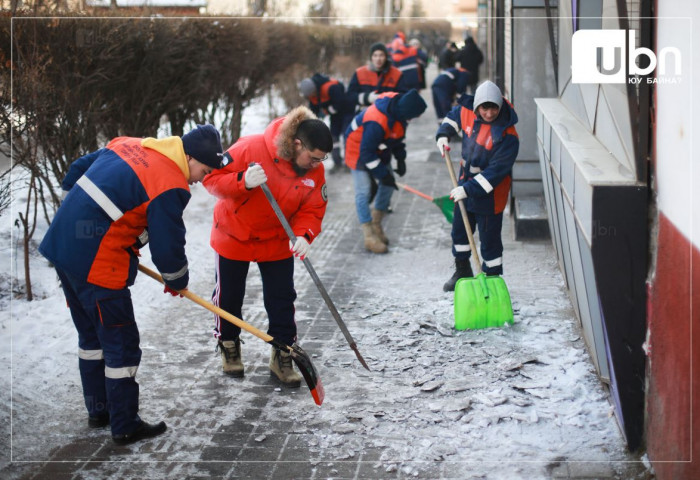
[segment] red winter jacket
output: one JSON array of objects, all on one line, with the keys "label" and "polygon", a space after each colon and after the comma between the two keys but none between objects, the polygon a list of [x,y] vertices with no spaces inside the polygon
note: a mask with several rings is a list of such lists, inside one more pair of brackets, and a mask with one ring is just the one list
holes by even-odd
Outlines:
[{"label": "red winter jacket", "polygon": [[318,163],[302,177],[296,174],[289,159],[292,152],[293,135],[299,122],[307,118],[315,118],[307,107],[299,107],[285,117],[274,120],[266,129],[264,133],[240,138],[226,153],[233,159],[226,167],[212,172],[204,179],[203,184],[210,193],[218,198],[215,208],[210,243],[218,254],[230,260],[262,262],[280,260],[291,256],[288,237],[260,187],[247,191],[244,182],[245,171],[252,162],[261,164],[267,176],[267,184],[290,224],[295,236],[304,236],[311,242],[320,233],[327,202],[324,167]]}]

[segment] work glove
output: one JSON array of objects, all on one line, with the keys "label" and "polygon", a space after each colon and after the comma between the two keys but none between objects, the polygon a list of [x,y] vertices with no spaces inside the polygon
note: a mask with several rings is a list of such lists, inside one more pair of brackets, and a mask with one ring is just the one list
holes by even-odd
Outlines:
[{"label": "work glove", "polygon": [[436,143],[437,143],[437,147],[440,153],[443,158],[445,157],[445,151],[449,151],[451,150],[449,146],[449,140],[446,136],[443,136],[439,137]]},{"label": "work glove", "polygon": [[367,105],[373,104],[379,96],[379,93],[372,91],[374,92],[371,92],[365,93],[365,102],[363,102]]},{"label": "work glove", "polygon": [[392,187],[398,190],[398,187],[395,181],[393,174],[389,173],[388,174],[381,178],[380,181],[381,184]]},{"label": "work glove", "polygon": [[173,289],[167,285],[165,285],[163,293],[167,293],[175,297],[177,296],[182,297],[183,297],[183,295],[177,291]]},{"label": "work glove", "polygon": [[291,240],[289,241],[290,251],[295,255],[293,256],[298,257],[303,261],[310,250],[310,245],[308,241],[302,236],[298,236],[293,244]]},{"label": "work glove", "polygon": [[267,181],[267,177],[264,170],[261,165],[257,164],[251,164],[248,168],[245,174],[244,182],[246,189],[250,190],[254,188],[259,186]]},{"label": "work glove", "polygon": [[450,191],[450,197],[455,203],[459,201],[467,198],[467,194],[465,188],[462,186],[460,186],[455,188]]},{"label": "work glove", "polygon": [[397,168],[393,170],[398,174],[398,175],[402,177],[406,172],[406,167],[405,158],[397,158]]}]

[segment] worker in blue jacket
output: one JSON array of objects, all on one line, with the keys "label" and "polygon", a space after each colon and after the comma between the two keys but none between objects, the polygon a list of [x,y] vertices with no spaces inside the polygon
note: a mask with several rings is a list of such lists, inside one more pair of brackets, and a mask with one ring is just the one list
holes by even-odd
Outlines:
[{"label": "worker in blue jacket", "polygon": [[443,119],[452,108],[454,104],[456,96],[464,94],[470,79],[470,74],[466,69],[453,67],[449,67],[442,71],[435,79],[431,86],[432,96],[436,114],[438,119],[438,123],[442,123]]},{"label": "worker in blue jacket", "polygon": [[141,357],[138,332],[129,289],[134,282],[138,264],[139,248],[149,241],[152,260],[166,284],[165,292],[176,295],[187,287],[189,279],[188,262],[185,253],[185,227],[181,216],[190,198],[189,185],[199,182],[214,169],[221,167],[223,156],[219,133],[212,125],[200,125],[182,137],[169,137],[164,139],[119,137],[109,142],[106,147],[86,155],[73,162],[61,186],[67,193],[38,249],[56,268],[78,336],[78,356],[84,400],[88,413],[88,426],[98,428],[110,425],[113,441],[120,446],[162,434],[166,429],[165,423],[149,424],[139,418],[139,386],[135,379]]},{"label": "worker in blue jacket", "polygon": [[316,73],[310,78],[305,78],[300,82],[299,87],[302,94],[309,102],[309,109],[321,119],[328,115],[330,119],[330,129],[333,142],[332,158],[334,166],[330,173],[336,173],[343,170],[343,159],[341,153],[341,141],[344,133],[354,116],[355,108],[354,102],[348,98],[343,83],[335,79]]},{"label": "worker in blue jacket", "polygon": [[458,278],[473,277],[469,260],[471,252],[465,227],[456,202],[465,199],[471,230],[478,226],[483,271],[488,275],[499,275],[503,273],[501,230],[504,210],[508,200],[512,170],[519,148],[519,139],[514,125],[518,122],[517,115],[511,104],[503,98],[501,91],[492,81],[484,81],[476,90],[474,95],[463,95],[456,106],[448,113],[439,127],[436,136],[438,149],[443,156],[449,148],[449,139],[461,131],[463,137],[458,185],[450,191],[450,197],[455,201],[455,212],[452,229],[452,252],[455,258],[456,271],[443,287],[444,291],[453,291]]},{"label": "worker in blue jacket", "polygon": [[[396,159],[397,165],[395,171],[400,177],[406,173],[406,151],[404,142],[406,129],[409,121],[421,115],[428,106],[416,90],[412,89],[405,93],[389,92],[381,94],[369,108],[356,116],[346,131],[346,153],[345,162],[351,170],[355,192],[355,201],[358,218],[363,231],[365,248],[372,253],[387,253],[388,240],[383,230],[381,223],[388,210],[393,192],[397,187],[391,166],[392,157]],[[374,207],[370,212],[370,205],[374,196],[372,192],[375,181],[379,183],[374,201]]]}]

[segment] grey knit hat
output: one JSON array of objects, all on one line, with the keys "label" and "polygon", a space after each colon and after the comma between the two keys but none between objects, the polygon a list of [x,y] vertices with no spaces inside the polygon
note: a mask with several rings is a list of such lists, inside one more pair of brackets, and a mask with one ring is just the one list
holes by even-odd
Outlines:
[{"label": "grey knit hat", "polygon": [[316,85],[311,78],[304,78],[299,84],[299,89],[302,95],[307,98],[316,93],[317,89]]},{"label": "grey knit hat", "polygon": [[497,105],[500,111],[503,101],[502,93],[497,85],[490,81],[486,80],[478,86],[475,92],[473,106],[474,112],[482,103],[493,103]]}]

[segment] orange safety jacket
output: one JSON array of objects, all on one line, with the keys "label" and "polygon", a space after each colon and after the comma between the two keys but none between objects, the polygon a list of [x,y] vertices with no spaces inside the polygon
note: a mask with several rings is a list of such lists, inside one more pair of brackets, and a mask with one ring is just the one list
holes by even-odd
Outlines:
[{"label": "orange safety jacket", "polygon": [[[349,168],[354,170],[361,169],[373,169],[380,163],[388,164],[392,157],[384,152],[392,152],[393,148],[401,144],[405,136],[405,122],[391,119],[387,111],[390,100],[400,93],[394,92],[388,92],[381,95],[374,104],[364,111],[357,115],[349,127],[346,139],[345,161]],[[370,122],[374,122],[380,125],[384,136],[370,139],[374,151],[363,156],[361,148],[365,134],[365,126]]]}]

